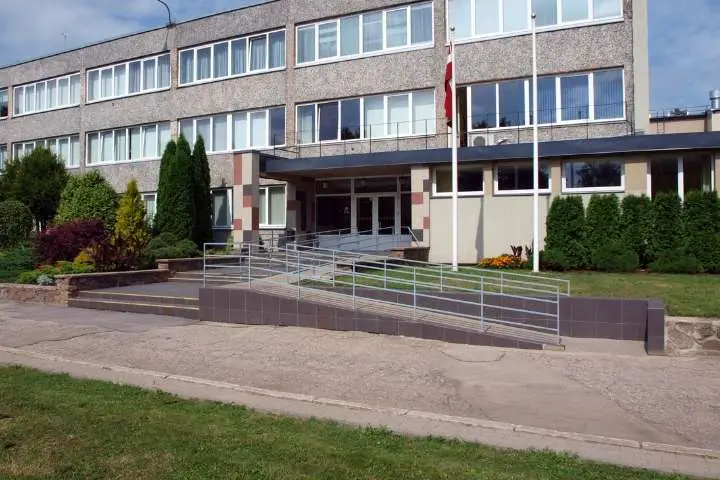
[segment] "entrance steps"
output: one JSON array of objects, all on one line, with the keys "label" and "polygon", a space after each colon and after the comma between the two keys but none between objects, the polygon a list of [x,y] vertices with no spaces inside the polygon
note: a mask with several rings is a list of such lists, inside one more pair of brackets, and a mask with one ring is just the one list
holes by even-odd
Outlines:
[{"label": "entrance steps", "polygon": [[105,290],[79,292],[78,297],[69,299],[68,307],[141,314],[149,314],[180,317],[195,320],[199,318],[198,298],[194,297],[169,296],[140,293],[124,293]]}]

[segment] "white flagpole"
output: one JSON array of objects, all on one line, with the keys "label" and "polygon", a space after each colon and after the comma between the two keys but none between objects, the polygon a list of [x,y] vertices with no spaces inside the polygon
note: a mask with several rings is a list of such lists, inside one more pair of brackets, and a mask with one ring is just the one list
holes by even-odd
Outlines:
[{"label": "white flagpole", "polygon": [[452,267],[453,271],[458,271],[459,238],[458,225],[458,143],[459,121],[457,113],[457,94],[456,90],[457,66],[455,59],[455,26],[451,27],[450,39],[452,74],[451,88],[452,96],[452,177]]},{"label": "white flagpole", "polygon": [[540,259],[539,238],[540,234],[539,227],[539,155],[538,132],[538,88],[537,55],[536,20],[536,15],[533,11],[531,19],[532,25],[532,56],[533,92],[533,248],[533,271],[537,273],[540,271]]}]

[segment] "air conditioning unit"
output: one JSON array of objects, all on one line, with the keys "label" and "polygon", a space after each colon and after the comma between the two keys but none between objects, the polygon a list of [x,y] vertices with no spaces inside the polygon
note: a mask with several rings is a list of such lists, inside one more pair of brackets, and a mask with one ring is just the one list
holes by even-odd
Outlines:
[{"label": "air conditioning unit", "polygon": [[483,147],[495,145],[495,134],[479,133],[469,133],[469,145],[476,147]]}]

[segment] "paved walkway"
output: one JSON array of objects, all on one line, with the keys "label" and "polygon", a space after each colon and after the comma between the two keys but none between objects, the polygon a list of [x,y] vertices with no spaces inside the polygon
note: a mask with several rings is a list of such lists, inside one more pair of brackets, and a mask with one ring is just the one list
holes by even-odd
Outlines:
[{"label": "paved walkway", "polygon": [[0,303],[0,346],[72,360],[150,370],[278,391],[361,403],[372,406],[415,410],[565,431],[720,450],[720,363],[716,358],[675,359],[639,356],[637,345],[626,345],[626,355],[609,355],[584,352],[581,342],[570,352],[535,352],[455,345],[417,339],[290,328],[252,327],[208,324],[167,317]]}]

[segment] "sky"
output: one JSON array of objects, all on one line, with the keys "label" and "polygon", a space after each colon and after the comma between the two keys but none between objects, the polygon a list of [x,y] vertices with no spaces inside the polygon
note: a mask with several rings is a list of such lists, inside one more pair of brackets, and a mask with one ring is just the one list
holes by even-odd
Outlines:
[{"label": "sky", "polygon": [[[155,0],[0,0],[1,21],[0,32],[0,65],[6,65],[118,36],[166,25],[167,13],[163,6]],[[720,25],[720,0],[647,0],[649,5],[651,88],[651,109],[655,111],[678,107],[689,108],[709,105],[708,94],[711,89],[720,88],[720,37],[717,32]],[[173,20],[180,21],[258,3],[260,0],[166,0],[172,11]]]}]

